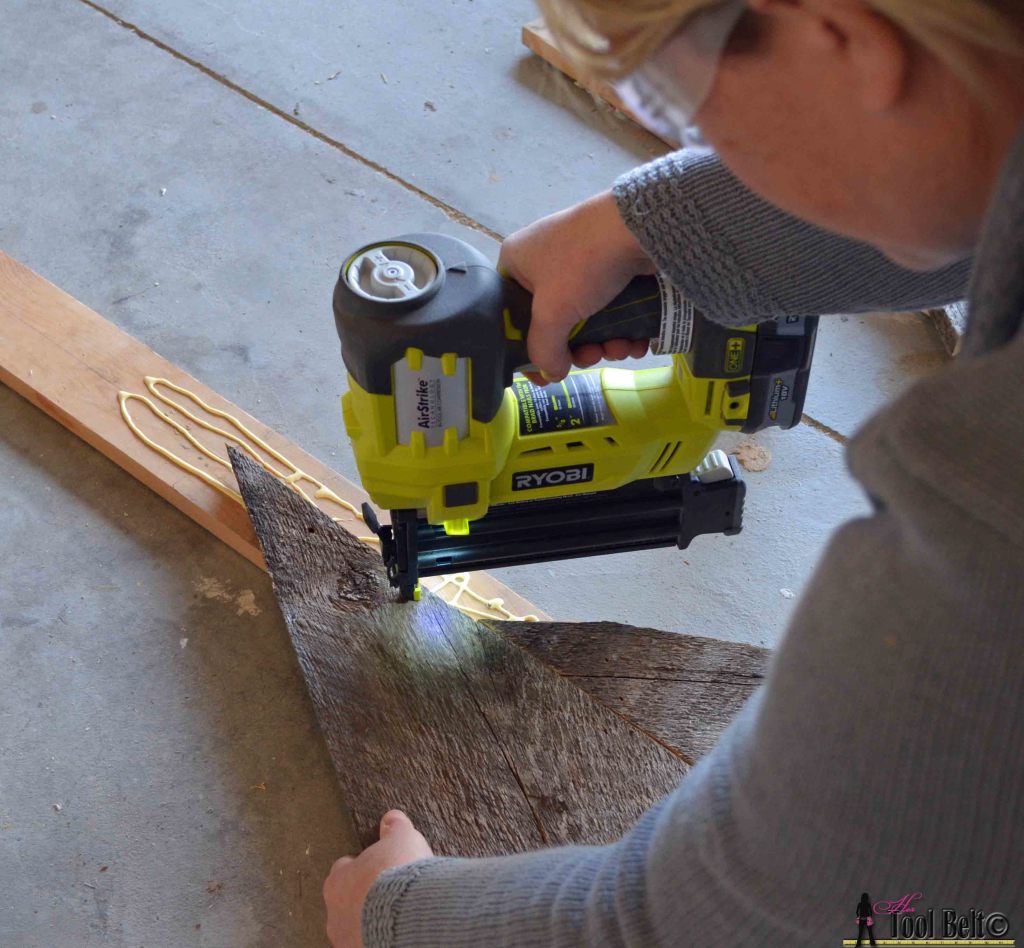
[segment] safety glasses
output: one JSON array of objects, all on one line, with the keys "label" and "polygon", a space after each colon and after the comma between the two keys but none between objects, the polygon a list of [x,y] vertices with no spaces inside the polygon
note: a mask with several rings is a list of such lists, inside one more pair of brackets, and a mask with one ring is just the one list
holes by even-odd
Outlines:
[{"label": "safety glasses", "polygon": [[616,90],[624,102],[647,127],[658,134],[685,144],[699,142],[699,132],[693,126],[693,118],[712,90],[719,62],[729,38],[746,8],[745,0],[723,0],[688,17],[677,32],[651,57],[634,72],[616,84]]}]

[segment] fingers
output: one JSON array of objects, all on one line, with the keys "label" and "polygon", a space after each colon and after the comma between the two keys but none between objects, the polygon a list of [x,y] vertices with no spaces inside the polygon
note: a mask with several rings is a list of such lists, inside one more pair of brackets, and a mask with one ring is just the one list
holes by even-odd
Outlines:
[{"label": "fingers", "polygon": [[[535,325],[528,339],[528,347],[532,362],[549,375],[548,379],[537,373],[526,373],[528,378],[536,384],[542,386],[553,381],[559,381],[568,373],[570,365],[580,368],[589,368],[604,360],[619,361],[631,358],[638,359],[643,357],[649,352],[649,340],[634,340],[622,339],[610,340],[603,343],[590,343],[574,348],[570,351],[565,348],[564,333],[557,329],[552,333],[549,326]],[[557,350],[556,358],[549,358],[549,353]],[[566,361],[561,361],[564,355]]]},{"label": "fingers", "polygon": [[534,297],[533,316],[527,339],[528,352],[532,363],[544,374],[548,377],[547,381],[558,381],[565,377],[571,366],[571,359],[568,347],[568,336],[573,324],[571,320],[559,320],[545,313],[543,302],[538,302],[539,297]]},{"label": "fingers", "polygon": [[517,245],[514,238],[508,238],[502,245],[499,252],[499,258],[495,267],[502,277],[513,279],[530,292],[534,291],[528,273],[524,272],[517,262]]},{"label": "fingers", "polygon": [[631,358],[642,358],[649,350],[649,340],[614,339],[601,343],[588,343],[575,348],[570,351],[568,347],[568,322],[560,324],[550,319],[537,319],[535,302],[535,317],[527,342],[531,362],[548,377],[529,372],[528,377],[536,384],[541,385],[562,380],[573,365],[579,368],[588,368],[603,360],[619,361]]},{"label": "fingers", "polygon": [[355,861],[354,857],[346,856],[335,860],[328,875],[324,881],[322,889],[324,899],[329,902],[344,887],[347,867]]},{"label": "fingers", "polygon": [[322,889],[327,913],[327,931],[329,939],[335,948],[355,948],[362,944],[359,934],[362,908],[368,893],[381,873],[389,869],[432,856],[432,852],[426,840],[415,828],[408,816],[400,810],[389,810],[382,818],[379,825],[380,839],[368,847],[357,857],[345,856],[335,861]]},{"label": "fingers", "polygon": [[[587,369],[602,361],[617,361],[631,358],[638,359],[643,357],[649,352],[649,340],[630,340],[620,339],[607,342],[603,344],[588,343],[571,350],[571,362],[576,368]],[[538,373],[526,372],[526,377],[535,384],[543,387],[553,379],[546,379]]]},{"label": "fingers", "polygon": [[603,359],[620,359],[643,354],[647,347],[619,341],[596,347],[584,347],[570,354],[567,338],[577,322],[602,309],[638,274],[653,272],[653,264],[623,220],[614,193],[607,189],[585,201],[535,221],[506,238],[500,250],[499,271],[518,282],[533,295],[531,323],[527,339],[529,357],[539,372],[527,377],[538,384],[543,383],[534,376],[543,371],[546,382],[563,380],[572,364],[586,368]]},{"label": "fingers", "polygon": [[606,357],[606,352],[604,347],[600,344],[586,344],[572,350],[572,360],[574,365],[580,368],[587,368],[596,364]]},{"label": "fingers", "polygon": [[641,358],[646,355],[649,349],[649,340],[631,340],[619,339],[600,344],[587,344],[572,350],[572,360],[574,365],[579,368],[588,368],[603,360],[617,361],[632,358]]},{"label": "fingers", "polygon": [[632,345],[632,341],[625,339],[615,339],[603,343],[603,349],[605,358],[615,361],[622,360],[630,356]]}]

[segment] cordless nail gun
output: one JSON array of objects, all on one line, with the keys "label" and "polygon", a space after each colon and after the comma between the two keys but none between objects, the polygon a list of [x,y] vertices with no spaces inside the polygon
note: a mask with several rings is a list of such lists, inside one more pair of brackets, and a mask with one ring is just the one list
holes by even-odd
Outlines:
[{"label": "cordless nail gun", "polygon": [[734,459],[712,446],[720,430],[755,432],[767,427],[793,428],[801,418],[817,328],[817,317],[792,317],[734,329],[709,321],[662,276],[638,276],[606,307],[575,327],[570,346],[619,338],[652,340],[653,351],[672,354],[671,365],[634,370],[611,367],[572,372],[564,381],[539,387],[515,372],[531,366],[526,346],[532,298],[519,284],[501,276],[482,254],[461,240],[439,234],[413,234],[363,247],[344,260],[332,301],[349,381],[342,412],[363,484],[376,506],[390,510],[390,525],[381,525],[369,504],[362,508],[368,526],[378,535],[389,578],[404,599],[418,598],[420,576],[668,546],[686,548],[695,535],[740,532],[745,487]]}]

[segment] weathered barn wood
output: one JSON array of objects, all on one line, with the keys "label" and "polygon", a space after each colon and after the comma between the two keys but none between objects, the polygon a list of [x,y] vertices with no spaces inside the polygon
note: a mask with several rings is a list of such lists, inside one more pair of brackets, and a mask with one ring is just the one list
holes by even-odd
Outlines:
[{"label": "weathered barn wood", "polygon": [[606,622],[578,623],[539,622],[531,623],[487,622],[489,626],[530,653],[600,701],[692,763],[713,747],[720,733],[762,681],[771,651],[757,646]]},{"label": "weathered barn wood", "polygon": [[[232,463],[273,580],[275,590],[360,838],[372,842],[380,815],[391,806],[406,809],[440,853],[479,855],[511,852],[546,844],[602,842],[617,837],[652,803],[671,789],[689,768],[684,757],[607,707],[517,642],[521,639],[475,622],[428,593],[420,603],[399,603],[387,584],[377,552],[361,543],[250,459],[231,451]],[[541,628],[553,648],[557,636],[570,640],[572,624]],[[672,635],[644,630],[648,643]]]}]

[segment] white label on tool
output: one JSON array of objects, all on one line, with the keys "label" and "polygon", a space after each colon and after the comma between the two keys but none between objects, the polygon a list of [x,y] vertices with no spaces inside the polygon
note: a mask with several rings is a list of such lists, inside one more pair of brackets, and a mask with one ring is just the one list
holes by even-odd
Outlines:
[{"label": "white label on tool", "polygon": [[392,365],[396,416],[396,436],[399,444],[409,444],[412,431],[422,431],[427,447],[442,445],[445,428],[454,428],[460,439],[467,435],[469,419],[468,358],[457,358],[454,375],[444,375],[441,358],[424,356],[419,370],[412,370],[405,359]]},{"label": "white label on tool", "polygon": [[689,351],[692,342],[694,315],[694,305],[680,293],[665,275],[659,272],[657,276],[661,293],[662,307],[661,325],[657,339],[652,341],[651,349],[655,354],[684,353]]}]

